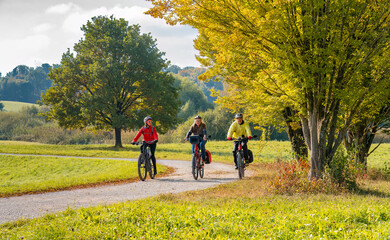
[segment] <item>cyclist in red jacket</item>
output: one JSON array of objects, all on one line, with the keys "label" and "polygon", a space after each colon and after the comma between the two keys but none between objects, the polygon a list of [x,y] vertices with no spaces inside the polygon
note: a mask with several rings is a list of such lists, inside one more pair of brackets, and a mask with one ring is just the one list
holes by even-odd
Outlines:
[{"label": "cyclist in red jacket", "polygon": [[[153,162],[154,168],[154,172],[155,176],[157,174],[155,153],[156,145],[158,141],[158,137],[156,129],[152,125],[152,117],[148,116],[144,118],[144,122],[145,124],[139,131],[133,140],[132,143],[133,145],[140,137],[142,133],[143,137],[143,141],[147,144],[149,144],[151,152],[151,158]],[[141,152],[143,152],[146,145],[142,145],[141,148]]]}]

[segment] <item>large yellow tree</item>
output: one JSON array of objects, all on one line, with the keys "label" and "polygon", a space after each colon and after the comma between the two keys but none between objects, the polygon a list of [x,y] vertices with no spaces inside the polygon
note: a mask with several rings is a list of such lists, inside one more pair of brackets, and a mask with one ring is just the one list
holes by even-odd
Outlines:
[{"label": "large yellow tree", "polygon": [[[320,178],[325,166],[331,161],[351,125],[361,109],[367,97],[373,92],[388,94],[382,91],[390,84],[387,76],[389,65],[387,59],[382,57],[389,49],[390,11],[390,2],[386,0],[371,1],[351,0],[340,0],[336,1],[326,0],[261,0],[257,1],[239,0],[150,0],[155,5],[147,12],[152,16],[165,19],[169,24],[187,24],[199,30],[199,35],[195,42],[195,46],[200,52],[199,61],[210,69],[204,76],[222,75],[229,84],[235,86],[235,98],[250,105],[249,111],[261,121],[267,122],[281,117],[284,109],[289,108],[299,119],[310,155],[311,165],[310,178]],[[369,65],[372,69],[367,71]]]}]

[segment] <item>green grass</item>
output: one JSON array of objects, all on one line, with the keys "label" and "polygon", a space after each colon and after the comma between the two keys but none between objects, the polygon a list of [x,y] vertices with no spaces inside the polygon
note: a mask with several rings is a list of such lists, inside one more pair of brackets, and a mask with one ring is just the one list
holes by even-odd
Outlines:
[{"label": "green grass", "polygon": [[[390,173],[390,143],[383,143],[385,144],[381,144],[368,158],[368,166],[370,167],[379,169],[380,168],[387,168],[389,171]],[[375,145],[372,145],[371,150],[375,147],[377,146],[377,144],[373,144]]]},{"label": "green grass", "polygon": [[[0,197],[3,196],[27,193],[52,190],[56,190],[83,185],[124,180],[138,177],[137,167],[137,163],[128,161],[114,160],[88,159],[67,158],[47,157],[13,156],[0,156]],[[160,172],[164,172],[167,168],[164,166],[158,166]]]},{"label": "green grass", "polygon": [[[253,177],[214,188],[177,194],[168,194],[142,200],[89,208],[73,209],[31,220],[22,220],[0,225],[0,239],[151,239],[390,239],[390,181],[369,179],[361,184],[362,191],[355,193],[344,193],[336,195],[313,194],[277,195],[268,192],[269,183],[276,175],[275,171],[265,163],[250,165],[255,174]],[[64,146],[71,153],[83,154],[92,154],[110,155],[115,153],[119,156],[134,154],[139,150],[131,145],[122,150],[116,150],[107,146],[76,146],[72,149]],[[258,153],[258,161],[267,162],[277,158],[281,159],[288,158],[288,147],[286,143],[270,142]],[[190,155],[189,144],[158,144],[160,158],[165,155],[170,158]],[[207,145],[219,161],[230,161],[231,143],[221,142],[211,142]],[[378,167],[383,167],[382,163],[389,159],[388,151],[390,144],[385,144],[368,160]],[[30,151],[35,147],[34,152],[44,148],[48,151],[59,151],[58,146],[20,143],[19,149]],[[10,149],[5,142],[1,142],[0,147]],[[256,143],[252,142],[250,146],[255,149]]]},{"label": "green grass", "polygon": [[[36,143],[12,141],[0,141],[0,153],[44,154],[55,155],[77,156],[98,157],[131,158],[137,158],[139,154],[139,146],[126,145],[121,150],[110,145],[52,145]],[[270,141],[266,142],[258,141],[250,141],[248,145],[254,154],[255,162],[273,162],[276,160],[291,160],[291,146],[289,142],[285,141]],[[191,160],[191,145],[185,142],[173,144],[157,144],[156,155],[157,159],[186,160]],[[232,163],[233,160],[232,153],[232,142],[224,141],[209,141],[205,147],[211,151],[213,161]],[[374,153],[369,156],[368,161],[368,166],[375,168],[383,168],[386,166],[390,169],[390,143],[384,143]],[[371,146],[375,147],[376,145]]]},{"label": "green grass", "polygon": [[2,225],[1,229],[0,238],[11,239],[163,239],[390,239],[390,202],[388,198],[381,197],[374,195],[356,195],[352,194],[338,195],[309,195],[284,196],[268,194],[264,190],[264,180],[259,174],[256,178],[248,179],[212,189],[179,194],[170,194],[148,199],[105,206],[77,209],[70,209],[59,214],[47,215],[41,218],[30,220],[23,220]]},{"label": "green grass", "polygon": [[22,102],[8,101],[2,101],[0,102],[4,104],[4,110],[8,112],[19,112],[23,107],[32,106],[38,106],[37,104],[27,103]]},{"label": "green grass", "polygon": [[[12,141],[0,141],[0,153],[42,154],[74,156],[103,157],[126,158],[137,158],[139,154],[139,146],[126,145],[121,149],[116,148],[111,145],[52,145],[36,143]],[[290,143],[286,142],[270,141],[265,143],[258,141],[252,141],[249,143],[249,147],[253,152],[255,157],[255,161],[260,162],[272,162],[276,159],[280,159],[285,160],[290,159]],[[177,144],[157,144],[156,155],[157,159],[186,160],[191,160],[191,144],[185,142]],[[233,162],[232,151],[233,146],[232,142],[222,141],[209,141],[205,147],[211,151],[213,161],[226,162]]]}]

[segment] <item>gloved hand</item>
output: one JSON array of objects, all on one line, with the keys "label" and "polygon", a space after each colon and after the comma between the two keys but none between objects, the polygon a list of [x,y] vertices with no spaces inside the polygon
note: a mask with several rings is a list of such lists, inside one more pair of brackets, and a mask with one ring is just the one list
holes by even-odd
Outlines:
[{"label": "gloved hand", "polygon": [[251,140],[252,138],[252,136],[249,136],[248,139]]},{"label": "gloved hand", "polygon": [[154,140],[154,143],[157,143],[158,141],[159,140]]},{"label": "gloved hand", "polygon": [[229,140],[229,141],[233,139],[230,137],[228,137],[227,140]]},{"label": "gloved hand", "polygon": [[133,141],[130,143],[133,145],[137,144]]}]

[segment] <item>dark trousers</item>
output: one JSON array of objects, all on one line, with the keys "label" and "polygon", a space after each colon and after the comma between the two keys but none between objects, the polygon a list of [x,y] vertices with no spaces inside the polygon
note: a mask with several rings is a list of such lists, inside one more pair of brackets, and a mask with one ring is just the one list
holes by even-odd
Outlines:
[{"label": "dark trousers", "polygon": [[[156,165],[155,151],[156,149],[156,143],[152,143],[154,144],[149,144],[150,147],[151,157],[153,164],[154,168],[154,172],[157,172]],[[144,143],[141,147],[141,152],[143,153],[145,149],[148,144],[146,143]]]},{"label": "dark trousers", "polygon": [[[236,141],[234,141],[233,144],[233,148],[234,162],[237,167],[237,157],[236,157],[238,149],[240,142]],[[247,144],[248,140],[244,140],[243,142],[243,146],[242,146],[244,154],[244,156],[245,160],[248,160],[248,149]]]},{"label": "dark trousers", "polygon": [[[206,151],[205,146],[207,142],[207,140],[202,139],[200,142],[199,147],[200,145],[201,154],[204,161],[206,157]],[[195,151],[195,144],[193,144],[192,147],[192,153],[196,152]]]}]

